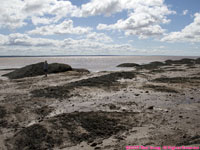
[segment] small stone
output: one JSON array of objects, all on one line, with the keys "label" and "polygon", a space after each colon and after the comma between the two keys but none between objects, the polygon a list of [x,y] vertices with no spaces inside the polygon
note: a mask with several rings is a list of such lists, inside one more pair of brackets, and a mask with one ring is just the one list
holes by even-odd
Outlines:
[{"label": "small stone", "polygon": [[90,145],[92,147],[93,147],[97,146],[97,142],[96,144],[95,142]]},{"label": "small stone", "polygon": [[154,109],[154,106],[150,106],[146,109],[150,109],[150,110]]},{"label": "small stone", "polygon": [[112,104],[110,104],[109,108],[112,110],[117,108],[116,105]]}]

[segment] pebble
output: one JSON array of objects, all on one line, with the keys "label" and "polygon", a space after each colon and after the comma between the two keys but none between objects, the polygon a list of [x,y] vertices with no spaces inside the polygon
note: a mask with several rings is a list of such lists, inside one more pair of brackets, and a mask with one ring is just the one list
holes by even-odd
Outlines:
[{"label": "pebble", "polygon": [[150,106],[146,109],[150,109],[150,110],[154,109],[154,106]]},{"label": "pebble", "polygon": [[96,144],[95,142],[90,145],[92,147],[93,147],[97,146],[97,142]]}]

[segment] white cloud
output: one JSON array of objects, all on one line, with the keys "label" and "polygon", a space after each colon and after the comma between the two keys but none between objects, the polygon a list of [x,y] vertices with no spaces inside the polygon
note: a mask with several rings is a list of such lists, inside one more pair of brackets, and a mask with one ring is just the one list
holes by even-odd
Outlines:
[{"label": "white cloud", "polygon": [[164,6],[164,0],[91,0],[91,1],[87,3],[82,5],[80,11],[81,14],[78,16],[85,16],[83,17],[99,15],[105,14],[103,15],[109,16],[118,12],[120,12],[124,10],[134,10],[140,8],[142,7],[140,6],[149,7],[157,7]]},{"label": "white cloud", "polygon": [[126,35],[137,35],[141,38],[146,38],[151,36],[155,36],[162,35],[165,31],[165,30],[161,28],[160,24],[165,24],[171,22],[169,21],[171,20],[167,19],[167,15],[175,13],[174,11],[170,11],[165,4],[163,0],[135,0],[134,1],[128,0],[119,0],[123,9],[130,9],[127,20],[122,19],[118,20],[115,24],[106,25],[108,24],[99,24],[97,27],[98,30],[113,30],[124,31]]},{"label": "white cloud", "polygon": [[0,45],[4,44],[8,39],[8,37],[4,35],[0,34]]},{"label": "white cloud", "polygon": [[120,1],[118,0],[92,0],[92,1],[81,6],[81,16],[85,17],[90,16],[100,15],[103,14],[107,16],[109,16],[114,13],[122,11],[121,4],[120,6]]},{"label": "white cloud", "polygon": [[[0,27],[3,28],[10,28],[12,29],[19,28],[27,24],[25,19],[32,19],[32,21],[34,25],[41,24],[48,24],[53,22],[54,23],[58,22],[59,20],[65,17],[65,18],[69,16],[79,16],[80,12],[79,14],[80,9],[73,5],[70,1],[60,0],[5,0],[1,2],[0,9],[0,14],[1,12],[0,19]],[[52,17],[50,18],[46,17],[46,15],[48,15]]]},{"label": "white cloud", "polygon": [[37,26],[39,24],[49,24],[54,21],[52,18],[48,18],[42,17],[32,16],[32,18],[31,19],[33,24]]},{"label": "white cloud", "polygon": [[24,26],[25,25],[27,24],[24,21],[24,19],[27,17],[22,13],[20,11],[23,7],[24,6],[24,2],[23,2],[19,0],[7,0],[5,1],[1,1],[0,10],[0,28],[3,28],[8,27],[12,29]]},{"label": "white cloud", "polygon": [[11,34],[7,36],[4,36],[4,40],[5,39],[1,44],[5,46],[14,46],[31,47],[44,47],[44,46],[46,47],[57,46],[59,45],[59,41],[58,40],[54,40],[41,38],[32,38],[29,36],[25,34],[15,33],[13,34]]},{"label": "white cloud", "polygon": [[[30,35],[15,33],[16,34],[5,35],[1,35],[0,33],[0,48],[5,48],[9,51],[15,53],[20,52],[22,55],[24,50],[24,54],[29,54],[30,50],[34,53],[39,52],[40,54],[44,54],[41,52],[46,52],[46,54],[67,54],[67,52],[79,54],[89,54],[93,53],[100,54],[104,53],[105,54],[108,52],[116,53],[116,54],[123,51],[134,51],[135,48],[132,45],[128,44],[116,44],[112,42],[106,42],[102,38],[102,42],[101,40],[92,39],[91,41],[92,35],[92,33],[88,35],[88,37],[80,39],[75,39],[69,38],[62,40],[52,40],[44,38],[35,38],[28,36]],[[93,33],[99,37],[106,37],[106,35],[99,33]]]},{"label": "white cloud", "polygon": [[[0,17],[0,27],[12,28],[12,29],[21,27],[27,24],[26,21],[27,19],[31,19],[34,25],[42,24],[46,24],[57,23],[60,19],[70,17],[83,17],[99,15],[104,14],[102,15],[108,16],[124,10],[129,10],[133,13],[138,14],[138,12],[142,12],[147,14],[150,13],[152,18],[153,17],[161,18],[167,22],[165,15],[170,13],[167,8],[164,4],[164,0],[106,0],[92,0],[85,4],[80,7],[73,5],[70,1],[62,0],[7,0],[1,2],[0,9],[1,16]],[[160,11],[160,13],[157,12]]]},{"label": "white cloud", "polygon": [[163,38],[162,39],[161,41],[176,42],[200,42],[200,13],[197,13],[193,16],[195,16],[194,21],[179,32],[172,32],[167,35]]},{"label": "white cloud", "polygon": [[86,35],[86,37],[87,39],[101,42],[106,43],[108,43],[113,42],[112,38],[103,33],[100,33],[92,32]]},{"label": "white cloud", "polygon": [[79,34],[77,35],[83,34],[90,33],[88,32],[92,29],[88,27],[79,27],[81,26],[74,27],[73,25],[73,21],[71,20],[67,20],[65,21],[64,21],[60,24],[55,25],[55,24],[50,25],[46,26],[38,27],[34,30],[28,32],[29,34],[42,35],[46,35],[63,34]]},{"label": "white cloud", "polygon": [[183,10],[182,15],[187,15],[188,14],[188,10]]}]

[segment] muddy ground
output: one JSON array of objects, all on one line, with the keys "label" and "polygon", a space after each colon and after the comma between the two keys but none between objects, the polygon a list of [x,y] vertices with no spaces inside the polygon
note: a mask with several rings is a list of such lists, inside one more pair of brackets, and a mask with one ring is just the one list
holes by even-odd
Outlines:
[{"label": "muddy ground", "polygon": [[200,64],[194,64],[187,60],[179,64],[168,61],[168,64],[156,63],[160,65],[155,68],[155,63],[149,67],[146,67],[127,72],[107,72],[91,73],[72,71],[64,73],[52,74],[45,78],[42,76],[10,80],[0,80],[0,150],[60,150],[124,150],[126,145],[134,146],[138,145],[149,146],[200,146],[200,140],[200,68]]}]

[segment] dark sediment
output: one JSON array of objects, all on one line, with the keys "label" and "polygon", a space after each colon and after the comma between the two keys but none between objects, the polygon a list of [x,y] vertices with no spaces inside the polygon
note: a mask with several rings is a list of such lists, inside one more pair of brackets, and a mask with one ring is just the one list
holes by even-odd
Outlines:
[{"label": "dark sediment", "polygon": [[26,150],[24,149],[33,150],[39,149],[41,150],[52,149],[56,143],[57,145],[61,143],[61,141],[57,139],[52,138],[52,136],[44,126],[37,124],[35,124],[31,126],[24,129],[23,129],[14,136],[12,140],[14,141],[10,141],[11,143],[13,142],[12,147],[11,145],[10,149],[15,150]]},{"label": "dark sediment", "polygon": [[142,87],[144,88],[151,89],[158,92],[163,92],[174,93],[178,93],[178,91],[173,89],[174,88],[170,88],[165,86],[151,85],[146,85]]},{"label": "dark sediment", "polygon": [[194,83],[199,83],[200,81],[200,77],[175,77],[171,78],[165,77],[160,77],[162,78],[157,78],[151,81],[155,82],[168,83],[187,83],[185,82]]},{"label": "dark sediment", "polygon": [[6,114],[6,111],[4,107],[2,106],[0,106],[0,119],[4,118]]},{"label": "dark sediment", "polygon": [[42,117],[42,118],[46,116],[53,111],[53,108],[46,106],[44,106],[35,110],[35,113]]},{"label": "dark sediment", "polygon": [[176,72],[180,71],[182,72],[183,71],[187,71],[184,69],[171,69],[166,71],[171,71],[175,72],[178,71]]},{"label": "dark sediment", "polygon": [[150,73],[162,73],[167,72],[163,69],[153,69],[155,70],[151,70]]},{"label": "dark sediment", "polygon": [[200,136],[198,135],[195,136],[186,138],[184,141],[177,144],[179,146],[183,145],[187,146],[188,145],[199,144],[200,142]]},{"label": "dark sediment", "polygon": [[94,77],[77,81],[76,82],[72,82],[63,86],[49,87],[48,88],[35,90],[30,93],[32,93],[34,97],[39,97],[58,98],[63,98],[68,97],[70,96],[70,92],[74,90],[75,88],[84,87],[95,87],[99,88],[108,89],[112,87],[119,87],[118,81],[116,80],[123,79],[131,79],[135,77],[135,73],[133,72],[114,72],[116,73],[111,73],[109,74],[96,77]]},{"label": "dark sediment", "polygon": [[27,127],[23,129],[17,133],[11,138],[7,140],[7,144],[10,145],[10,149],[15,150],[19,150],[17,149],[23,150],[27,149],[32,150],[38,149],[42,150],[49,149],[53,149],[54,147],[61,146],[64,142],[68,142],[72,144],[77,144],[83,141],[90,142],[94,141],[96,139],[100,139],[102,140],[107,138],[120,132],[120,131],[124,131],[134,126],[138,126],[139,122],[137,120],[137,114],[133,113],[123,113],[93,112],[76,112],[69,114],[64,114],[56,116],[39,124],[35,124],[31,126]]}]

